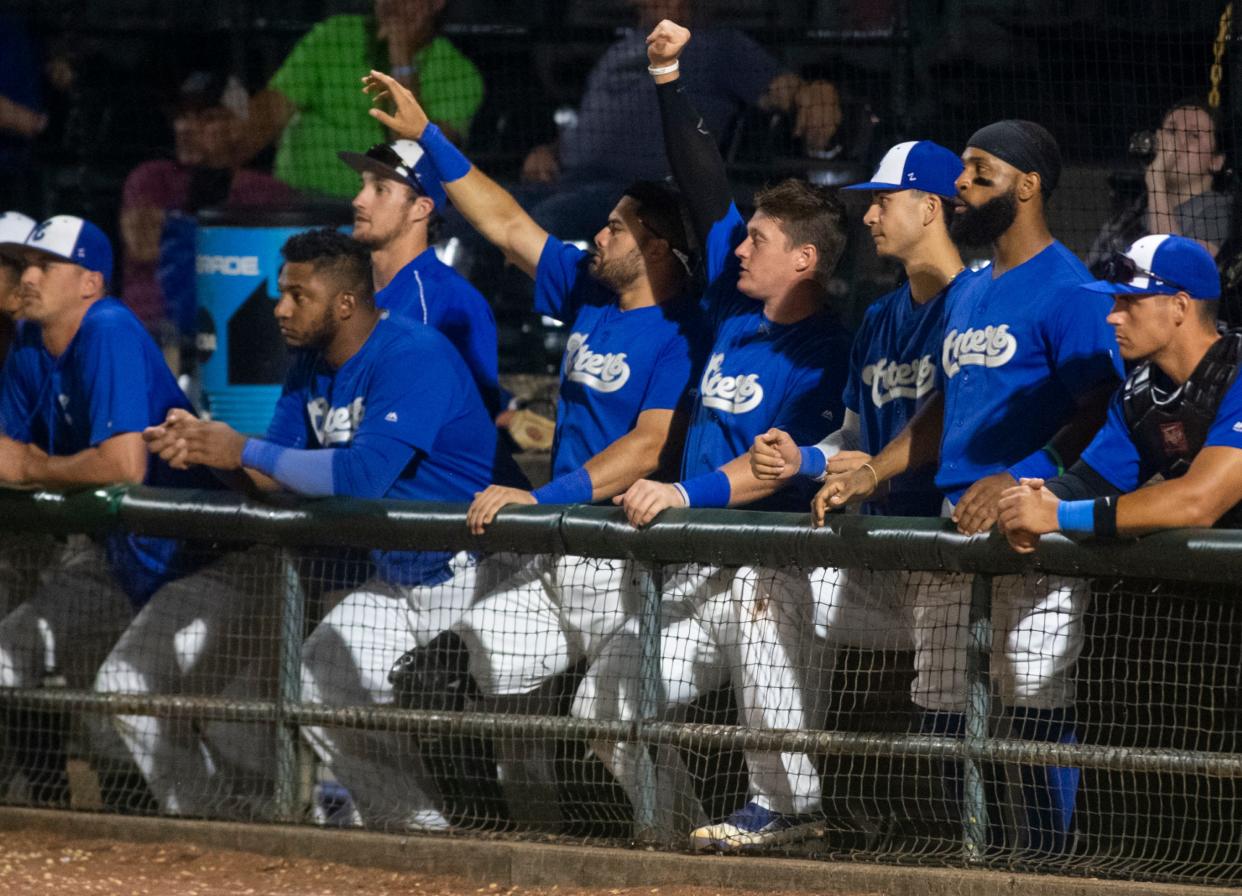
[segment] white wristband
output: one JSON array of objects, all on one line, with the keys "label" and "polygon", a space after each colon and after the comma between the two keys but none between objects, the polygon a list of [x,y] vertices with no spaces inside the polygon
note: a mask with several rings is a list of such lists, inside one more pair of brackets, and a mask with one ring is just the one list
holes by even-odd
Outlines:
[{"label": "white wristband", "polygon": [[679,70],[679,61],[675,60],[667,65],[658,67],[648,66],[648,70],[649,74],[656,76],[668,74],[675,72]]}]

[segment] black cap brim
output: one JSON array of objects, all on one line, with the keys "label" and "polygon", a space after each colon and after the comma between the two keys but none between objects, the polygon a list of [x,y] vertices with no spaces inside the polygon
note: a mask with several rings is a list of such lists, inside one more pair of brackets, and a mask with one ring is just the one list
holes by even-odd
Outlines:
[{"label": "black cap brim", "polygon": [[366,154],[350,151],[340,151],[336,154],[342,162],[358,173],[369,172],[378,176],[394,180],[407,185],[421,192],[421,187],[415,182],[404,176],[393,167]]}]

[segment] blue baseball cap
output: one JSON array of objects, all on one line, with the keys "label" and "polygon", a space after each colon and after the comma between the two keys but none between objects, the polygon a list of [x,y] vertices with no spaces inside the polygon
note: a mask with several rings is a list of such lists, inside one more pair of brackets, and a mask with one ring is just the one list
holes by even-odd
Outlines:
[{"label": "blue baseball cap", "polygon": [[446,207],[448,200],[438,172],[431,159],[416,141],[403,139],[386,144],[377,144],[364,153],[341,151],[337,155],[345,164],[360,173],[365,171],[404,183],[432,199],[438,210]]},{"label": "blue baseball cap", "polygon": [[1220,277],[1216,264],[1208,250],[1194,240],[1178,235],[1158,234],[1144,237],[1134,242],[1124,254],[1116,254],[1097,267],[1095,272],[1104,278],[1084,285],[1087,290],[1113,295],[1124,294],[1138,295],[1187,293],[1192,299],[1217,300],[1221,293]]},{"label": "blue baseball cap", "polygon": [[893,147],[884,155],[871,181],[843,187],[848,190],[897,190],[916,189],[954,199],[958,194],[955,182],[965,168],[958,155],[944,147],[931,141],[924,140],[899,143]]},{"label": "blue baseball cap", "polygon": [[113,250],[109,239],[95,224],[78,217],[63,214],[48,219],[37,225],[27,238],[24,244],[26,253],[34,252],[41,253],[101,274],[107,283],[111,280],[113,268]]}]

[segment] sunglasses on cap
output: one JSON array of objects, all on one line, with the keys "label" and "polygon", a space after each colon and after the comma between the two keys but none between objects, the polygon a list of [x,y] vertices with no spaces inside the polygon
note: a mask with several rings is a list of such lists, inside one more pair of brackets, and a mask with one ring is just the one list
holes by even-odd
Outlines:
[{"label": "sunglasses on cap", "polygon": [[1118,252],[1096,265],[1093,273],[1097,278],[1114,283],[1129,285],[1135,278],[1140,276],[1145,277],[1152,281],[1180,291],[1190,292],[1184,286],[1154,273],[1139,266],[1130,256]]}]

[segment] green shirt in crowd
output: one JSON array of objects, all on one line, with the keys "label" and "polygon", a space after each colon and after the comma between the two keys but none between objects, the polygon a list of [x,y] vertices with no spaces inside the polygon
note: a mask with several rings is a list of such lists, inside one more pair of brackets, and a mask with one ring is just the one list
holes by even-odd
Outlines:
[{"label": "green shirt in crowd", "polygon": [[[361,77],[372,68],[389,69],[387,50],[375,37],[375,19],[361,15],[336,15],[317,24],[299,41],[268,85],[294,103],[296,113],[281,137],[273,169],[277,178],[298,190],[340,196],[354,196],[359,183],[357,174],[337,158],[338,150],[362,151],[387,139],[386,131],[366,113],[372,102],[361,90]],[[447,123],[464,136],[485,92],[482,77],[474,65],[444,37],[437,37],[417,52],[410,62],[417,68],[421,103],[432,120]]]}]

